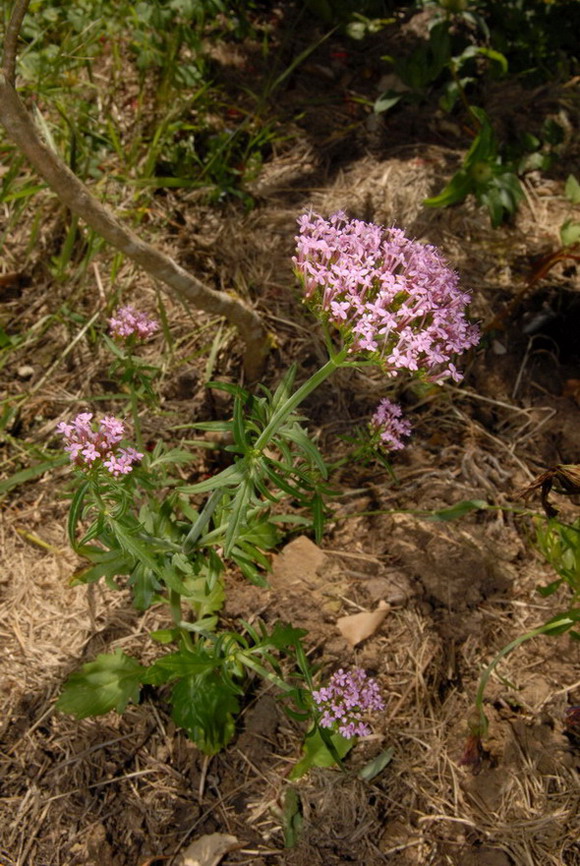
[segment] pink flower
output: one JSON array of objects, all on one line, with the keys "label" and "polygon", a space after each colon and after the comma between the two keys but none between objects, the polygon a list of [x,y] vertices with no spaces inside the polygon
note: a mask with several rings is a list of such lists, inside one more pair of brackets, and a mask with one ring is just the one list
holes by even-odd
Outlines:
[{"label": "pink flower", "polygon": [[327,219],[313,213],[302,215],[298,220],[300,232],[296,238],[297,253],[293,260],[296,272],[303,284],[305,302],[339,330],[350,352],[365,356],[382,366],[390,376],[403,369],[421,373],[434,382],[449,377],[457,381],[458,371],[451,361],[452,357],[477,344],[480,331],[465,319],[465,309],[471,297],[459,289],[457,274],[450,269],[437,249],[408,239],[398,227],[388,229],[358,220],[348,220],[344,212],[340,211]]},{"label": "pink flower", "polygon": [[159,324],[148,316],[131,305],[127,305],[119,308],[109,320],[109,329],[112,336],[118,339],[127,340],[133,336],[141,340],[144,340],[153,335],[159,328]]},{"label": "pink flower", "polygon": [[132,447],[120,448],[115,452],[115,447],[124,436],[125,428],[121,420],[111,415],[103,416],[97,423],[98,429],[94,429],[91,423],[93,417],[92,413],[80,413],[71,423],[63,422],[59,423],[56,429],[64,437],[64,450],[69,454],[71,461],[80,467],[92,468],[100,462],[114,477],[131,472],[134,463],[141,459],[144,455]]},{"label": "pink flower", "polygon": [[347,672],[340,668],[332,676],[327,686],[311,693],[316,706],[322,713],[320,721],[321,727],[334,728],[344,737],[349,738],[356,736],[367,736],[372,732],[369,724],[362,719],[364,715],[382,711],[385,705],[380,693],[380,689],[376,680],[367,676],[366,672],[358,667]]},{"label": "pink flower", "polygon": [[371,435],[379,440],[381,445],[390,450],[399,450],[405,447],[402,438],[410,435],[412,428],[410,422],[402,417],[402,410],[399,404],[395,404],[385,397],[379,404],[370,422]]}]

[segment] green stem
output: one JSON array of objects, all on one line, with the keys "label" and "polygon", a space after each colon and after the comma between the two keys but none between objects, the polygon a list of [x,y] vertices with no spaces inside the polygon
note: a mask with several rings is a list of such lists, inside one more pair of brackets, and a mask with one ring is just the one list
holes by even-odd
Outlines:
[{"label": "green stem", "polygon": [[138,412],[138,402],[136,393],[132,386],[130,386],[130,397],[131,411],[133,422],[136,443],[138,451],[143,451],[143,441],[141,424]]},{"label": "green stem", "polygon": [[173,621],[179,630],[180,637],[186,649],[190,650],[192,653],[195,649],[191,637],[187,629],[181,627],[182,618],[181,603],[181,594],[175,590],[170,589],[169,600],[171,614]]},{"label": "green stem", "polygon": [[329,361],[304,383],[274,412],[269,422],[257,440],[254,446],[256,451],[261,451],[267,447],[273,437],[293,410],[299,405],[337,369],[344,364],[349,350],[344,347],[340,352],[330,357]]},{"label": "green stem", "polygon": [[546,623],[515,639],[505,646],[495,657],[485,670],[480,679],[476,696],[475,701],[476,706],[479,713],[479,727],[478,734],[483,737],[487,734],[488,726],[488,720],[483,709],[484,693],[491,675],[501,660],[523,643],[537,636],[559,630],[564,626],[572,626],[576,620],[572,618],[567,614],[562,614],[561,618]]},{"label": "green stem", "polygon": [[176,590],[170,589],[169,600],[171,615],[176,626],[180,625],[182,619],[181,604],[181,595]]}]

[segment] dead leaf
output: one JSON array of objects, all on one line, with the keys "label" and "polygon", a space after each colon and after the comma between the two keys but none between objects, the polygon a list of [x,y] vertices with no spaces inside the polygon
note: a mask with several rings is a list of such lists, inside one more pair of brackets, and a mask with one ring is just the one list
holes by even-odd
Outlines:
[{"label": "dead leaf", "polygon": [[383,622],[390,608],[389,604],[381,600],[376,610],[371,612],[363,612],[348,616],[340,617],[337,621],[337,626],[342,635],[348,642],[353,647],[374,634]]},{"label": "dead leaf", "polygon": [[580,405],[580,380],[576,379],[567,379],[564,384],[562,392],[562,397],[569,397],[573,399],[576,403]]},{"label": "dead leaf", "polygon": [[320,573],[327,564],[327,556],[317,545],[305,536],[299,536],[283,548],[280,554],[274,557],[271,580],[272,585],[282,585],[287,586],[304,583],[309,586],[316,587],[320,584]]},{"label": "dead leaf", "polygon": [[217,866],[225,854],[238,848],[241,847],[237,838],[230,835],[217,833],[203,836],[196,840],[180,853],[175,862],[175,866]]}]

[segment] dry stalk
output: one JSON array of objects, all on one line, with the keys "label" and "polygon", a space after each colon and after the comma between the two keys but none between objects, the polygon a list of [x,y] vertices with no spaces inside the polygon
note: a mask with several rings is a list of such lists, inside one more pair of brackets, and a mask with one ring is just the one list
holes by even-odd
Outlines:
[{"label": "dry stalk", "polygon": [[208,313],[223,316],[236,327],[245,345],[244,368],[249,380],[256,379],[260,374],[270,341],[264,324],[258,313],[233,293],[218,292],[208,287],[176,263],[173,259],[145,241],[121,223],[109,208],[103,205],[75,175],[55,152],[44,143],[34,122],[14,87],[16,51],[19,31],[29,0],[17,0],[5,35],[3,62],[0,72],[0,122],[11,140],[25,156],[61,202],[109,243],[183,300]]}]

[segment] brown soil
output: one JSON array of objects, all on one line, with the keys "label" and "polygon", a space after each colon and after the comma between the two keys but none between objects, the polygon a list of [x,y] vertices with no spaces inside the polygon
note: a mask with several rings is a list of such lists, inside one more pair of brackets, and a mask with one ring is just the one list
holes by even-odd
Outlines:
[{"label": "brown soil", "polygon": [[[247,697],[236,740],[225,752],[208,761],[170,720],[166,706],[151,695],[125,713],[79,722],[52,710],[66,675],[99,652],[120,648],[141,657],[148,652],[146,634],[163,615],[159,610],[136,613],[127,594],[67,585],[77,562],[65,543],[64,469],[15,489],[4,501],[0,526],[4,563],[0,580],[0,642],[2,651],[0,849],[1,866],[152,866],[171,862],[195,838],[218,832],[234,835],[241,843],[221,863],[301,866],[386,863],[399,866],[580,866],[580,750],[563,726],[566,707],[580,702],[579,645],[566,636],[530,641],[508,657],[486,692],[490,732],[472,766],[463,761],[479,674],[507,642],[552,617],[568,600],[564,589],[544,600],[535,589],[554,577],[530,545],[530,525],[506,510],[479,511],[451,523],[431,522],[405,511],[434,511],[471,498],[505,506],[544,466],[580,461],[580,361],[576,297],[580,284],[575,268],[559,265],[525,297],[465,363],[465,383],[421,394],[408,382],[400,395],[415,425],[412,443],[394,462],[396,484],[385,470],[348,464],[335,474],[335,515],[319,551],[307,543],[275,566],[270,590],[257,589],[232,572],[223,617],[289,621],[308,630],[309,657],[327,670],[357,664],[378,677],[388,704],[374,736],[357,745],[343,772],[318,769],[295,785],[305,824],[296,847],[284,849],[282,813],[304,730],[285,716],[273,689],[256,687]],[[293,290],[290,262],[296,217],[310,206],[325,215],[343,207],[353,216],[404,227],[408,234],[440,246],[473,293],[473,314],[486,326],[526,284],[534,257],[558,246],[558,228],[570,215],[561,180],[579,164],[573,140],[563,146],[557,177],[527,176],[525,200],[512,224],[494,231],[485,212],[470,201],[455,209],[426,210],[422,200],[446,183],[464,153],[428,108],[411,108],[376,119],[355,97],[377,96],[376,61],[353,54],[346,64],[334,58],[345,43],[336,34],[292,77],[278,108],[294,138],[275,149],[251,191],[257,204],[249,214],[230,204],[219,209],[173,193],[159,198],[146,227],[180,262],[215,286],[248,294],[277,336],[265,376],[269,385],[295,360],[303,377],[324,357],[322,344]],[[29,460],[24,445],[44,444],[59,421],[92,395],[110,391],[105,353],[85,336],[71,347],[70,322],[53,323],[42,337],[13,351],[0,375],[7,396],[23,399],[4,446],[3,471],[7,478]],[[205,363],[219,324],[164,299],[177,351],[163,371],[163,416],[144,419],[151,440],[175,422],[206,419],[228,409],[207,396]],[[2,323],[23,332],[59,305],[71,287],[53,280],[45,263],[60,216],[44,193],[47,228],[26,260],[26,228],[4,242],[2,270],[26,272],[29,282],[2,299]],[[322,451],[332,461],[346,453],[342,437],[367,418],[382,390],[377,374],[341,372],[306,407]],[[382,600],[391,606],[376,634],[352,649],[336,627],[338,617],[376,608]],[[228,330],[221,334],[211,378],[240,379],[240,346]],[[116,280],[127,299],[153,310],[156,290],[126,262]],[[359,767],[391,745],[393,761],[369,784],[357,779]],[[529,117],[529,102],[511,92],[489,94],[494,103]],[[104,306],[97,289],[72,298],[87,319]],[[554,93],[544,109],[564,113],[571,128],[579,126],[574,107]],[[523,327],[542,311],[554,309],[547,333],[527,334]],[[107,296],[108,253],[101,253],[94,263]],[[315,107],[309,97],[313,75],[319,88]]]}]

